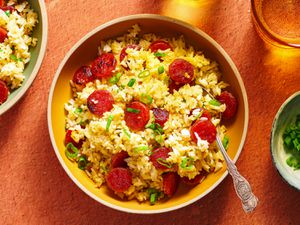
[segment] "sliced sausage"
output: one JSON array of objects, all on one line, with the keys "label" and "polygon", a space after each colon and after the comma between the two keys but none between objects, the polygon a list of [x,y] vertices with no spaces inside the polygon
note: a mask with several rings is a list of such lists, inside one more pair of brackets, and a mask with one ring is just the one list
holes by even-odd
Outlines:
[{"label": "sliced sausage", "polygon": [[167,162],[166,161],[166,160],[169,156],[168,152],[172,152],[172,149],[170,148],[165,147],[161,147],[154,150],[149,158],[152,163],[156,169],[165,170],[169,169],[173,166]]},{"label": "sliced sausage", "polygon": [[112,168],[123,167],[123,168],[127,167],[127,162],[126,164],[125,159],[129,157],[128,153],[125,151],[121,151],[121,152],[114,154],[111,159],[111,164]]},{"label": "sliced sausage", "polygon": [[154,108],[152,109],[155,119],[155,123],[158,123],[162,128],[164,125],[168,120],[169,116],[169,112],[167,110],[159,108]]},{"label": "sliced sausage", "polygon": [[9,90],[6,84],[5,82],[4,84],[4,82],[0,80],[0,105],[4,103],[7,99],[9,94]]},{"label": "sliced sausage", "polygon": [[106,179],[106,181],[109,188],[116,192],[118,192],[120,193],[125,191],[129,189],[129,188],[132,184],[132,175],[129,169],[123,168],[114,168],[107,174]]},{"label": "sliced sausage", "polygon": [[178,174],[174,172],[171,172],[163,174],[163,191],[168,197],[172,197],[176,191],[178,187],[179,181],[180,179]]},{"label": "sliced sausage", "polygon": [[134,101],[127,105],[125,111],[125,119],[124,117],[127,126],[131,129],[135,131],[139,131],[144,130],[145,126],[148,122],[150,118],[150,112],[148,107],[144,104],[138,101]]},{"label": "sliced sausage", "polygon": [[206,120],[202,120],[201,118],[193,124],[191,128],[191,137],[194,142],[197,143],[197,139],[195,133],[197,133],[200,138],[209,142],[209,143],[213,143],[216,139],[216,128],[213,123],[209,120],[205,119]]},{"label": "sliced sausage", "polygon": [[187,84],[191,82],[194,78],[194,66],[186,60],[178,58],[179,59],[175,59],[169,66],[169,72],[170,78],[174,81],[179,84]]},{"label": "sliced sausage", "polygon": [[223,104],[227,105],[226,106],[226,110],[223,112],[222,117],[225,119],[230,119],[234,117],[237,111],[237,107],[238,103],[236,99],[230,92],[226,91],[223,91],[219,97],[218,95],[216,99]]},{"label": "sliced sausage", "polygon": [[98,78],[110,78],[113,74],[114,69],[116,68],[117,62],[113,54],[111,53],[104,53],[99,56],[92,62],[91,69],[93,75]]},{"label": "sliced sausage", "polygon": [[114,99],[110,92],[106,90],[96,90],[88,97],[87,101],[87,105],[90,112],[101,117],[105,112],[109,111],[113,108],[114,100]]},{"label": "sliced sausage", "polygon": [[82,66],[74,73],[73,77],[72,81],[73,79],[74,84],[84,87],[87,83],[92,82],[94,79],[94,77],[89,66]]}]

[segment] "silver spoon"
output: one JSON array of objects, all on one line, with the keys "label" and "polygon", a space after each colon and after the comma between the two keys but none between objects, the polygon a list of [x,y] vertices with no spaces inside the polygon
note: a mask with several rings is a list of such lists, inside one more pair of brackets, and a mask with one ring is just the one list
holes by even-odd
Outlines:
[{"label": "silver spoon", "polygon": [[[224,158],[227,165],[227,169],[233,180],[235,190],[242,203],[242,206],[245,212],[248,213],[252,212],[256,207],[258,203],[258,199],[253,193],[250,185],[248,181],[238,172],[237,168],[234,163],[230,158],[227,153],[224,147],[220,138],[218,128],[217,130],[216,141],[219,148]],[[215,99],[213,95],[208,92],[202,85],[200,85],[205,92],[213,99]]]}]

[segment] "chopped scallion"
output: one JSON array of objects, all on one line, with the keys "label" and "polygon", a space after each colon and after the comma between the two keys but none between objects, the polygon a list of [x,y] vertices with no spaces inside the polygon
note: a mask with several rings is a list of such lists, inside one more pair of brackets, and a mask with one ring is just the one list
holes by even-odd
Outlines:
[{"label": "chopped scallion", "polygon": [[156,52],[153,54],[157,57],[162,57],[166,56],[166,53]]},{"label": "chopped scallion", "polygon": [[126,136],[130,139],[131,137],[130,133],[124,128],[123,127],[123,131]]},{"label": "chopped scallion", "polygon": [[76,158],[79,152],[78,148],[76,148],[71,142],[66,145],[65,153],[68,158],[72,159]]},{"label": "chopped scallion", "polygon": [[222,141],[223,146],[227,151],[229,143],[229,138],[226,136],[225,135]]},{"label": "chopped scallion", "polygon": [[17,61],[18,61],[18,58],[13,54],[11,54],[10,57],[12,60]]},{"label": "chopped scallion", "polygon": [[137,146],[139,147],[135,147],[133,150],[136,152],[144,151],[149,149],[149,147],[147,146]]},{"label": "chopped scallion", "polygon": [[136,113],[136,114],[141,112],[140,111],[139,109],[136,109],[128,107],[126,109],[127,112]]},{"label": "chopped scallion", "polygon": [[164,73],[164,66],[159,66],[158,69],[158,74],[160,74]]},{"label": "chopped scallion", "polygon": [[140,73],[138,75],[139,78],[144,78],[150,76],[150,71],[149,70],[145,70]]},{"label": "chopped scallion", "polygon": [[122,75],[122,73],[118,72],[120,73],[118,73],[114,76],[109,79],[109,82],[113,84],[115,84],[119,82],[120,78]]},{"label": "chopped scallion", "polygon": [[108,118],[106,126],[106,132],[108,132],[112,121],[113,119],[113,115],[110,115]]},{"label": "chopped scallion", "polygon": [[5,14],[7,15],[8,18],[10,15],[10,11],[8,10],[6,12],[5,10]]},{"label": "chopped scallion", "polygon": [[74,112],[75,114],[79,114],[82,113],[83,109],[82,111],[82,108],[76,108]]},{"label": "chopped scallion", "polygon": [[192,169],[194,163],[194,159],[190,157],[186,157],[182,159],[180,166],[182,169]]},{"label": "chopped scallion", "polygon": [[131,79],[130,80],[127,85],[127,86],[132,87],[134,84],[136,80],[136,79],[133,78]]},{"label": "chopped scallion", "polygon": [[153,193],[151,194],[150,195],[150,204],[153,204],[151,205],[155,204],[156,200],[157,202],[157,193]]},{"label": "chopped scallion", "polygon": [[152,97],[148,95],[143,93],[141,96],[141,97],[140,101],[144,103],[145,104],[151,104],[153,102],[153,98]]},{"label": "chopped scallion", "polygon": [[221,104],[218,100],[214,99],[211,99],[209,102],[210,105],[216,106],[220,106]]},{"label": "chopped scallion", "polygon": [[82,169],[80,170],[85,170],[88,163],[87,158],[86,160],[85,156],[80,156],[78,160],[78,168]]},{"label": "chopped scallion", "polygon": [[167,162],[166,159],[160,158],[158,158],[157,161],[158,163],[168,168],[172,168],[172,167],[171,163]]}]

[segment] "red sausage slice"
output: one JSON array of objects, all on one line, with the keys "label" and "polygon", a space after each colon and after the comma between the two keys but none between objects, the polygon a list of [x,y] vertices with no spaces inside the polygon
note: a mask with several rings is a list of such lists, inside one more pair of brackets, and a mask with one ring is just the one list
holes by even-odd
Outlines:
[{"label": "red sausage slice", "polygon": [[116,67],[117,62],[113,54],[111,53],[104,53],[99,56],[92,62],[91,69],[93,75],[98,78],[108,78],[112,76],[113,72],[113,71]]},{"label": "red sausage slice", "polygon": [[9,90],[7,86],[4,82],[0,80],[0,105],[4,103],[7,99],[9,94]]},{"label": "red sausage slice", "polygon": [[88,83],[93,81],[94,79],[94,77],[89,66],[82,66],[74,73],[73,78],[73,82],[77,85],[84,86]]},{"label": "red sausage slice", "polygon": [[222,113],[223,118],[228,119],[230,119],[234,117],[237,111],[237,106],[238,104],[236,99],[230,92],[226,91],[225,91],[221,93],[221,95],[217,97],[217,100],[223,104],[227,105],[226,106],[226,110]]},{"label": "red sausage slice", "polygon": [[[12,6],[1,6],[0,8],[2,10],[5,12],[7,11],[11,11],[9,12],[11,13],[15,11],[15,8]],[[1,1],[0,4],[1,5]]]},{"label": "red sausage slice", "polygon": [[8,39],[7,32],[4,28],[0,27],[0,43],[3,43],[4,42],[7,37]]},{"label": "red sausage slice", "polygon": [[106,179],[107,183],[109,188],[116,192],[123,192],[129,189],[129,188],[132,184],[132,175],[129,169],[123,168],[114,168],[107,174]]},{"label": "red sausage slice", "polygon": [[128,153],[125,151],[121,151],[121,152],[114,154],[111,159],[111,164],[112,168],[123,167],[123,168],[127,167],[127,163],[124,160],[129,157]]},{"label": "red sausage slice", "polygon": [[169,66],[169,74],[171,79],[176,82],[180,84],[186,84],[191,82],[194,78],[194,67],[192,64],[187,61],[183,59],[175,59]]},{"label": "red sausage slice", "polygon": [[158,108],[154,108],[152,109],[155,119],[155,123],[158,123],[162,128],[164,125],[166,121],[167,123],[169,116],[169,112],[167,110]]},{"label": "red sausage slice", "polygon": [[164,50],[171,49],[172,51],[172,48],[170,44],[166,41],[162,40],[157,40],[153,42],[152,42],[149,47],[149,48],[151,51],[152,52],[157,52],[159,50]]},{"label": "red sausage slice", "polygon": [[148,107],[144,104],[140,102],[136,101],[134,101],[127,105],[125,111],[125,119],[124,117],[127,126],[133,130],[135,131],[139,131],[144,129],[150,118],[150,112]]},{"label": "red sausage slice", "polygon": [[192,179],[190,179],[187,177],[183,177],[182,180],[185,184],[193,186],[198,184],[202,182],[206,177],[207,176],[207,172],[205,171],[201,171],[201,173],[197,175]]},{"label": "red sausage slice", "polygon": [[174,172],[168,172],[170,173],[163,174],[163,192],[169,197],[173,196],[173,195],[176,191],[178,187],[179,182],[179,178],[180,179],[178,174]]},{"label": "red sausage slice", "polygon": [[216,128],[210,120],[202,120],[200,119],[193,124],[191,128],[191,137],[194,142],[197,143],[197,139],[195,135],[196,132],[202,140],[206,140],[210,143],[213,143],[216,139]]},{"label": "red sausage slice", "polygon": [[169,157],[168,153],[172,151],[172,149],[164,147],[160,147],[160,148],[155,149],[149,158],[150,160],[153,164],[156,169],[165,170],[170,169],[171,165],[169,166],[167,162],[165,160]]},{"label": "red sausage slice", "polygon": [[5,2],[5,0],[0,0],[0,6],[4,6]]},{"label": "red sausage slice", "polygon": [[81,139],[78,143],[71,137],[72,131],[73,130],[67,130],[65,138],[65,145],[69,144],[67,143],[72,143],[75,147],[79,149],[80,148],[82,147],[83,142]]},{"label": "red sausage slice", "polygon": [[113,108],[114,100],[114,99],[110,92],[106,90],[96,90],[88,97],[87,102],[88,110],[89,108],[90,112],[101,117],[105,112],[109,111]]}]

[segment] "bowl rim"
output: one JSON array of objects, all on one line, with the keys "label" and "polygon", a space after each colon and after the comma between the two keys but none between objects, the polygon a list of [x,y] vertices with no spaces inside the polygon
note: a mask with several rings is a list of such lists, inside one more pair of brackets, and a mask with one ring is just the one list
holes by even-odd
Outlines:
[{"label": "bowl rim", "polygon": [[228,175],[228,171],[226,170],[219,180],[215,183],[203,193],[192,199],[179,205],[163,209],[153,210],[144,210],[130,209],[112,204],[101,199],[92,193],[79,182],[71,172],[63,160],[56,144],[52,127],[51,109],[54,89],[60,74],[67,61],[70,57],[77,49],[80,46],[89,38],[98,32],[110,26],[127,20],[140,19],[149,19],[162,20],[167,22],[176,23],[188,29],[192,30],[210,42],[221,54],[229,64],[232,69],[233,70],[242,91],[242,95],[244,103],[245,113],[243,132],[239,147],[233,161],[235,163],[239,156],[244,145],[247,133],[249,117],[249,111],[247,95],[240,73],[232,60],[222,47],[206,33],[198,28],[183,21],[169,17],[156,14],[136,14],[132,15],[120,17],[109,21],[93,29],[85,35],[69,50],[60,64],[53,79],[49,94],[47,114],[48,124],[48,128],[52,145],[56,155],[65,171],[74,183],[85,193],[93,199],[98,202],[113,209],[123,212],[141,214],[154,214],[168,212],[184,207],[193,203],[205,196],[218,186],[224,179]]},{"label": "bowl rim", "polygon": [[272,125],[270,139],[270,149],[271,157],[273,164],[275,167],[281,178],[292,187],[299,191],[300,191],[300,186],[298,187],[293,184],[289,178],[290,177],[285,176],[283,170],[279,165],[277,158],[275,158],[274,153],[275,151],[273,147],[274,141],[275,132],[278,122],[278,120],[281,114],[285,108],[290,102],[292,100],[298,96],[300,96],[300,91],[297,91],[286,99],[282,104],[278,110],[274,118]]},{"label": "bowl rim", "polygon": [[1,107],[0,112],[0,116],[6,112],[14,106],[25,94],[32,84],[36,77],[42,64],[46,51],[47,42],[48,38],[48,20],[46,8],[44,0],[38,0],[41,12],[40,13],[43,22],[42,27],[42,34],[40,51],[39,51],[37,60],[33,69],[28,79],[25,84],[24,84],[20,87],[21,89],[9,102]]}]

